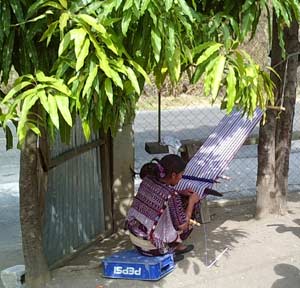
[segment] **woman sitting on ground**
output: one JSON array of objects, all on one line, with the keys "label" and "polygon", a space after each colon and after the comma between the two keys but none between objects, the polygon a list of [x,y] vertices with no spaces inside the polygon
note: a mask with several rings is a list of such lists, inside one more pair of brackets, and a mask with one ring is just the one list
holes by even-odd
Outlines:
[{"label": "woman sitting on ground", "polygon": [[129,231],[131,241],[138,251],[144,255],[152,256],[163,255],[174,251],[176,255],[191,251],[194,245],[185,246],[182,242],[191,234],[192,227],[189,223],[193,212],[194,206],[199,200],[199,196],[191,190],[177,191],[172,187],[176,185],[182,177],[183,172],[185,168],[185,163],[179,156],[171,154],[164,157],[160,160],[155,159],[141,167],[140,175],[142,181],[128,213],[126,224]]}]

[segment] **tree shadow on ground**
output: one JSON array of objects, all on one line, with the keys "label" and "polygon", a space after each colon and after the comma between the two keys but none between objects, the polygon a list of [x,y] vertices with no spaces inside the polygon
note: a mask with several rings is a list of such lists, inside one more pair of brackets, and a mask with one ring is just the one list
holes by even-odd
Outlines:
[{"label": "tree shadow on ground", "polygon": [[289,202],[299,202],[300,200],[300,194],[299,192],[300,190],[294,190],[296,191],[291,192],[293,193],[289,192],[287,197]]},{"label": "tree shadow on ground", "polygon": [[[254,221],[255,209],[255,202],[233,206],[219,207],[210,207],[211,222],[194,229],[191,236],[186,242],[187,244],[192,243],[196,246],[192,252],[185,254],[185,259],[177,263],[176,271],[189,275],[199,275],[208,269],[209,265],[217,258],[221,255],[220,261],[226,261],[226,257],[230,256],[230,250],[236,247],[247,240],[243,240],[250,236],[247,232],[247,221]],[[96,243],[86,250],[80,255],[68,264],[70,265],[96,265],[99,272],[99,266],[104,258],[116,252],[133,248],[125,231],[119,230],[120,231],[110,237]],[[294,220],[295,225],[272,224],[278,233],[292,232],[296,236],[300,238],[300,219]],[[157,282],[144,282],[134,281],[138,287],[147,287],[151,288],[164,287],[167,278],[163,278]],[[121,287],[125,288],[127,284],[126,280],[115,280],[103,278],[104,284],[109,284],[109,287]],[[217,261],[214,265],[217,266],[221,262]],[[277,288],[281,286],[275,286],[271,288]],[[226,248],[227,252],[223,253]],[[291,213],[294,211],[291,208]]]},{"label": "tree shadow on ground", "polygon": [[[233,206],[219,207],[210,207],[211,222],[194,229],[191,236],[186,242],[186,244],[192,243],[196,246],[193,251],[185,255],[185,259],[177,263],[175,272],[184,274],[188,277],[195,275],[200,275],[207,272],[211,263],[221,255],[221,259],[213,265],[218,266],[221,261],[226,261],[226,257],[230,256],[230,250],[236,248],[244,242],[247,242],[246,238],[250,236],[247,232],[247,221],[250,225],[254,221],[255,209],[255,202]],[[121,230],[119,232],[106,239],[98,242],[83,252],[81,256],[76,258],[70,265],[97,265],[98,272],[101,261],[107,256],[119,251],[133,248],[125,231]],[[124,288],[129,287],[147,287],[152,288],[163,287],[169,283],[168,277],[155,282],[148,282],[119,280],[102,278],[101,280],[105,287],[120,287]],[[298,274],[285,264],[278,264],[274,269],[277,274],[285,277],[277,280],[271,288],[288,287],[298,287],[296,286],[283,286],[290,281],[293,283],[298,283],[293,281],[299,281]],[[275,228],[278,233],[290,232],[300,238],[300,219],[294,219],[295,225],[272,224],[268,226],[276,226]],[[225,253],[223,249],[227,249]]]},{"label": "tree shadow on ground", "polygon": [[292,265],[284,263],[279,263],[281,264],[277,264],[274,268],[275,273],[281,277],[281,278],[275,281],[271,287],[272,288],[292,288],[299,287],[300,279],[300,270],[296,267]]},{"label": "tree shadow on ground", "polygon": [[[255,206],[250,204],[246,205],[241,205],[234,207],[219,207],[210,210],[212,220],[210,223],[202,224],[199,228],[195,228],[190,239],[195,245],[195,248],[190,255],[187,255],[187,261],[178,263],[178,266],[182,269],[184,273],[189,273],[191,268],[194,274],[200,274],[200,270],[205,267],[209,268],[215,260],[221,257],[228,257],[228,251],[236,246],[242,238],[246,238],[248,235],[247,231],[236,228],[232,229],[227,227],[225,222],[228,220],[239,222],[248,221],[254,216]],[[200,259],[201,264],[198,263]]]},{"label": "tree shadow on ground", "polygon": [[[247,231],[239,229],[231,229],[223,223],[229,220],[240,222],[247,221],[254,216],[253,212],[255,208],[253,205],[241,205],[238,207],[222,207],[211,209],[212,221],[193,230],[191,237],[185,243],[192,243],[196,246],[193,251],[185,255],[185,259],[177,263],[177,269],[180,269],[185,275],[190,273],[197,275],[211,263],[226,248],[230,250],[238,244],[241,239],[247,237]],[[133,248],[125,231],[121,230],[110,237],[96,243],[82,253],[73,260],[68,263],[68,265],[87,265],[91,267],[98,267],[104,258],[119,251]],[[138,287],[150,287],[148,288],[164,287],[164,278],[156,282],[143,282],[143,286],[139,286],[140,281],[136,281]],[[127,287],[127,281],[119,279],[116,284],[116,280],[106,279],[104,284],[109,284],[109,287],[120,287],[118,286],[110,286],[113,284]],[[225,252],[222,257],[227,257]]]},{"label": "tree shadow on ground", "polygon": [[276,232],[281,233],[291,232],[292,233],[299,238],[300,238],[300,219],[296,219],[292,221],[299,226],[287,226],[283,224],[277,224],[267,225],[270,227],[277,227],[276,230]]}]

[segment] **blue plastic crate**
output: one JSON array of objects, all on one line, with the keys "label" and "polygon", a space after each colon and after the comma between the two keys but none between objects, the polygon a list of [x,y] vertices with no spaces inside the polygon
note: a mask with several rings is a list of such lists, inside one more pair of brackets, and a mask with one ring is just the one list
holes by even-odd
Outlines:
[{"label": "blue plastic crate", "polygon": [[105,277],[114,278],[132,279],[147,280],[158,280],[175,269],[174,259],[172,254],[168,254],[161,256],[156,256],[150,257],[142,255],[135,250],[126,250],[128,251],[119,252],[112,255],[104,259],[103,262],[104,269],[103,269]]}]

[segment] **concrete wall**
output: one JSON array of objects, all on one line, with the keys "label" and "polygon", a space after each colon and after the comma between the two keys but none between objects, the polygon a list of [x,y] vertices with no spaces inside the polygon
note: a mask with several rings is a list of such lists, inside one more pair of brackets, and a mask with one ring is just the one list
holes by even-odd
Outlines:
[{"label": "concrete wall", "polygon": [[120,228],[123,228],[124,220],[127,213],[128,209],[131,204],[134,193],[134,182],[132,178],[132,174],[130,168],[134,169],[134,144],[133,129],[131,124],[130,124],[123,127],[122,131],[118,132],[118,134],[113,139],[112,167],[112,182],[113,206],[114,229],[115,231]]}]

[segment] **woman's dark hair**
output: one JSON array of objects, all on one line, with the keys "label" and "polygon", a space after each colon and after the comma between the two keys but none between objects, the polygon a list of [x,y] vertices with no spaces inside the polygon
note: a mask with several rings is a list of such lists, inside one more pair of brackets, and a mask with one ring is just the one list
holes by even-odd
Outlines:
[{"label": "woman's dark hair", "polygon": [[142,179],[147,176],[151,176],[159,179],[168,177],[173,173],[179,173],[183,171],[184,171],[186,164],[183,160],[182,158],[177,155],[173,154],[171,154],[164,156],[160,161],[156,158],[155,158],[150,162],[143,165],[140,171],[140,175],[141,179]]}]

